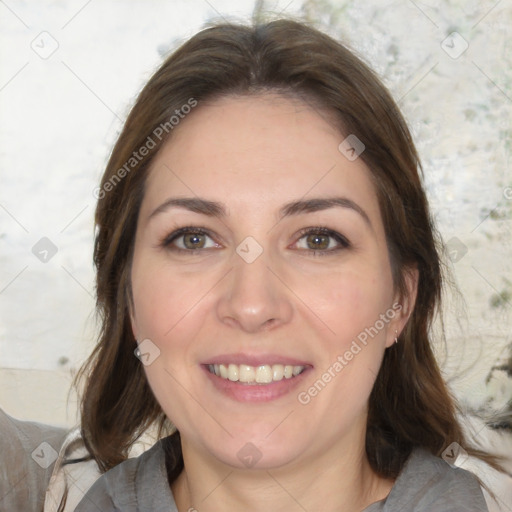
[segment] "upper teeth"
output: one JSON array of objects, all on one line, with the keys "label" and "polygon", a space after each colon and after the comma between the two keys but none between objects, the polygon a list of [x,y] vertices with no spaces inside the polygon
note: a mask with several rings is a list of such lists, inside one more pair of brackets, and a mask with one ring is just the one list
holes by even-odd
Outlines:
[{"label": "upper teeth", "polygon": [[233,381],[237,381],[245,383],[268,383],[281,380],[284,378],[288,379],[300,374],[304,370],[305,366],[298,366],[278,364],[272,365],[262,365],[255,367],[248,365],[224,364],[209,365],[209,371],[219,377]]}]

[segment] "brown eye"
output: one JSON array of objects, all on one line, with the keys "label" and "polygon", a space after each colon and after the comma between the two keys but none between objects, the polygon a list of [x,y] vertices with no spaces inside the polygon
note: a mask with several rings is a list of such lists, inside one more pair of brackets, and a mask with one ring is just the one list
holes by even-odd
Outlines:
[{"label": "brown eye", "polygon": [[191,252],[195,250],[203,250],[219,247],[207,232],[198,228],[181,228],[172,233],[162,241],[162,246],[171,251],[176,251]]},{"label": "brown eye", "polygon": [[314,250],[324,250],[328,249],[330,240],[329,241],[329,236],[322,234],[311,234],[306,237],[306,242],[308,245],[308,247]]},{"label": "brown eye", "polygon": [[350,244],[346,238],[337,232],[327,228],[319,228],[307,228],[301,231],[301,236],[297,243],[297,248],[307,251],[315,255],[329,254],[350,247]]},{"label": "brown eye", "polygon": [[186,249],[199,249],[205,247],[205,241],[206,235],[199,233],[190,233],[182,236],[183,244]]}]

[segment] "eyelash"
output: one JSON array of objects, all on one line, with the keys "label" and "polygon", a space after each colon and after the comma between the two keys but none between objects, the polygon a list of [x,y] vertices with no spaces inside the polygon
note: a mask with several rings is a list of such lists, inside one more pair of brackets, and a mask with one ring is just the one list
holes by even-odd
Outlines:
[{"label": "eyelash", "polygon": [[[306,251],[314,256],[325,256],[339,251],[351,247],[350,242],[341,234],[329,228],[321,226],[310,227],[300,230],[298,241],[308,235],[313,234],[325,235],[331,237],[337,241],[339,246],[333,249],[316,250],[300,249]],[[183,249],[179,247],[170,247],[173,242],[185,234],[191,234],[204,235],[213,238],[209,232],[202,228],[194,226],[186,226],[176,230],[164,238],[160,245],[164,248],[181,253],[196,254],[205,249]]]},{"label": "eyelash", "polygon": [[310,227],[300,230],[300,236],[297,242],[308,235],[313,234],[325,235],[330,237],[334,239],[339,245],[335,248],[320,250],[309,250],[305,249],[307,252],[312,253],[313,256],[326,256],[348,248],[350,247],[350,243],[344,236],[337,232],[329,228],[322,226],[315,227]]}]

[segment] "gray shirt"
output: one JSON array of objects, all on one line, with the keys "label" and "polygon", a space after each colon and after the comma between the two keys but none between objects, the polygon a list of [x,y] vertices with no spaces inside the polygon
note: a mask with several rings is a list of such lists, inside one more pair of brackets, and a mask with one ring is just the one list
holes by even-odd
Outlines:
[{"label": "gray shirt", "polygon": [[66,430],[34,422],[20,421],[9,416],[0,409],[0,512],[42,512],[46,493],[59,450],[67,434]]},{"label": "gray shirt", "polygon": [[[387,498],[369,506],[363,512],[488,512],[482,491],[475,477],[467,471],[450,465],[442,459],[434,456],[424,449],[416,448],[407,461]],[[164,451],[161,440],[150,449],[137,458],[128,459],[101,476],[85,495],[74,511],[78,512],[178,512],[166,475]]]}]

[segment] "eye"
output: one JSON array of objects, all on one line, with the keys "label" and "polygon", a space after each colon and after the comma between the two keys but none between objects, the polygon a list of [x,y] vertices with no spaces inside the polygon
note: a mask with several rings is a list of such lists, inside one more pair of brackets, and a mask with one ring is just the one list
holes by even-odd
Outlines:
[{"label": "eye", "polygon": [[175,231],[166,237],[162,242],[162,246],[170,250],[189,252],[196,250],[213,248],[218,246],[205,229],[194,227],[184,227]]},{"label": "eye", "polygon": [[315,227],[311,228],[306,228],[300,231],[301,235],[297,243],[297,248],[305,250],[312,251],[314,255],[318,253],[323,254],[329,253],[348,248],[350,244],[344,236],[337,232],[328,228],[320,227]]}]

